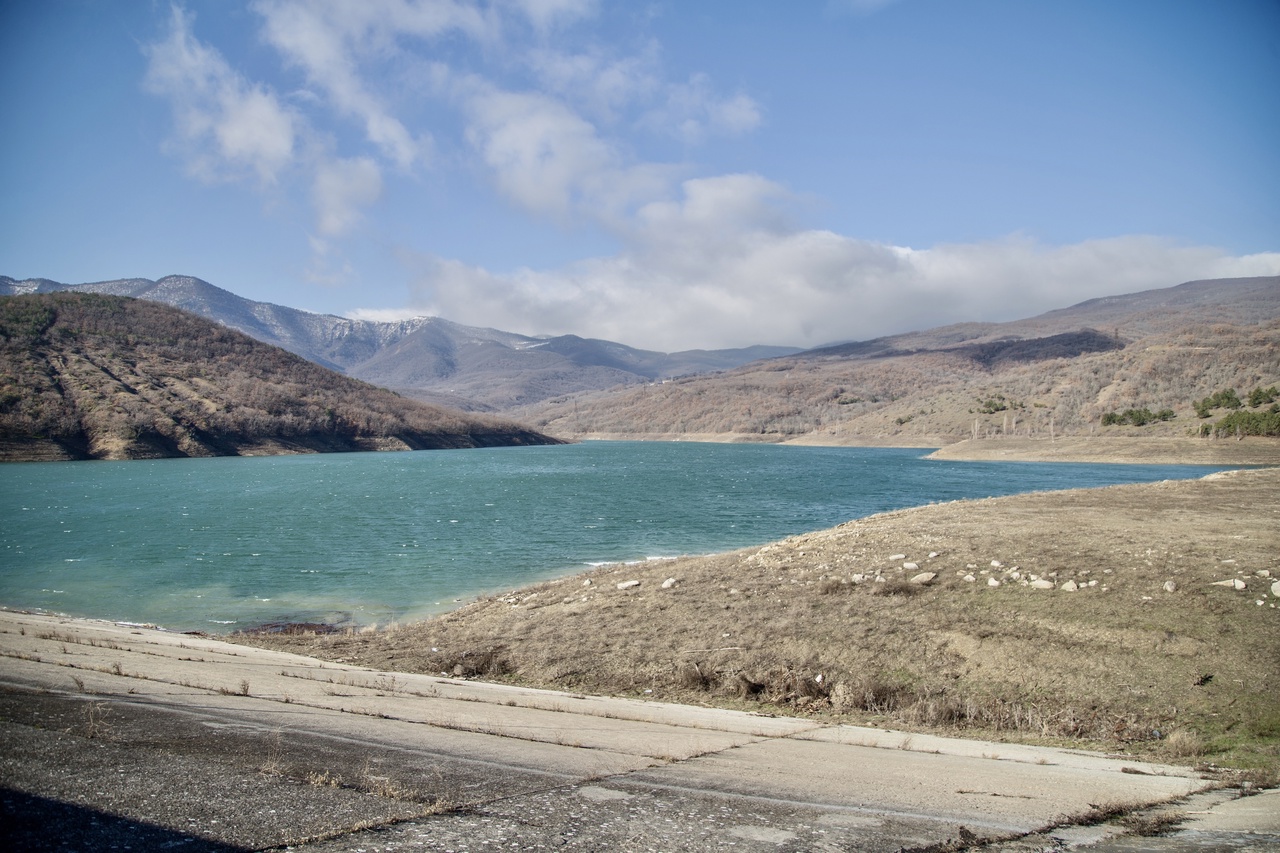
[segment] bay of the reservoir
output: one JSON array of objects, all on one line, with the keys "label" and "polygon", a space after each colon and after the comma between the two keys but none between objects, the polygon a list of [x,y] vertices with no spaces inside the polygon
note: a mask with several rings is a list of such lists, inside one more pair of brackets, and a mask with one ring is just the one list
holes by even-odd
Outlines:
[{"label": "bay of the reservoir", "polygon": [[473,450],[92,462],[23,463],[0,466],[0,605],[163,626],[178,630],[227,631],[271,621],[322,621],[367,624],[409,619],[448,609],[459,600],[585,569],[594,564],[716,552],[761,543],[891,509],[966,498],[1201,476],[1215,469],[1199,466],[954,462],[923,459],[928,450],[695,443],[591,442],[572,445]]}]

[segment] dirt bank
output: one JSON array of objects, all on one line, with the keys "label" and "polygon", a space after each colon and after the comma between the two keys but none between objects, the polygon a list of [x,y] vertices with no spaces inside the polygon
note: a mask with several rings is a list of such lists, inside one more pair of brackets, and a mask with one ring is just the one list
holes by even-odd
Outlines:
[{"label": "dirt bank", "polygon": [[1246,465],[1280,465],[1280,439],[1256,437],[1238,439],[1215,439],[1184,437],[1099,437],[1026,438],[1021,437],[968,440],[944,446],[929,458],[965,461],[1050,461],[1151,464],[1199,464],[1225,466]]}]

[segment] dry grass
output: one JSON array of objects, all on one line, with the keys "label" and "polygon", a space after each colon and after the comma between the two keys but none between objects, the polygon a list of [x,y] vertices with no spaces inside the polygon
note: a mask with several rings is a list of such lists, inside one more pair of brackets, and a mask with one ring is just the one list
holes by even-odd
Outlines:
[{"label": "dry grass", "polygon": [[[581,577],[552,581],[513,595],[479,601],[436,619],[375,633],[303,637],[255,637],[243,641],[394,670],[482,677],[551,688],[831,717],[846,721],[1001,738],[1098,744],[1170,760],[1261,768],[1280,766],[1280,609],[1268,587],[1280,574],[1280,468],[1185,481],[951,503],[889,513],[758,548],[652,566],[602,567],[585,589]],[[938,577],[928,586],[907,583],[899,553]],[[1212,584],[1233,577],[1246,581],[1243,591]],[[640,580],[637,589],[616,590],[618,581]],[[668,575],[680,578],[672,590],[659,588]],[[1055,589],[1032,588],[1035,579],[1051,581]]]}]

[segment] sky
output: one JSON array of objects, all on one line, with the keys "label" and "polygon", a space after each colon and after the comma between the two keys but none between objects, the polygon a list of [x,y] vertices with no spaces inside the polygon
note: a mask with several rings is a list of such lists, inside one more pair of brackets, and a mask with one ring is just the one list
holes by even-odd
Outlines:
[{"label": "sky", "polygon": [[248,298],[344,316],[386,320],[425,315],[531,335],[579,334],[661,351],[770,344],[809,347],[961,322],[1014,320],[1093,298],[1210,278],[1280,274],[1280,2],[1273,0],[494,0],[8,0],[0,5],[0,274],[72,283],[189,274]]}]

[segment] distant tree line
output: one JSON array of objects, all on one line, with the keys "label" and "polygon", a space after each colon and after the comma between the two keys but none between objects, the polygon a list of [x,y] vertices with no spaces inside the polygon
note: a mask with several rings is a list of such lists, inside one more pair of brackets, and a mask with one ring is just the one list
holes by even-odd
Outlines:
[{"label": "distant tree line", "polygon": [[1257,387],[1247,395],[1247,406],[1253,410],[1269,405],[1265,411],[1244,411],[1246,403],[1233,388],[1227,388],[1193,403],[1198,416],[1203,419],[1211,418],[1213,410],[1223,408],[1233,410],[1215,424],[1203,424],[1199,431],[1202,436],[1216,435],[1221,436],[1280,436],[1280,405],[1276,402],[1280,392],[1274,385],[1267,388]]},{"label": "distant tree line", "polygon": [[1144,407],[1145,408],[1133,408],[1120,412],[1108,412],[1103,415],[1101,421],[1101,426],[1130,424],[1134,426],[1144,426],[1150,423],[1172,420],[1177,414],[1170,408],[1163,408],[1156,412]]}]

